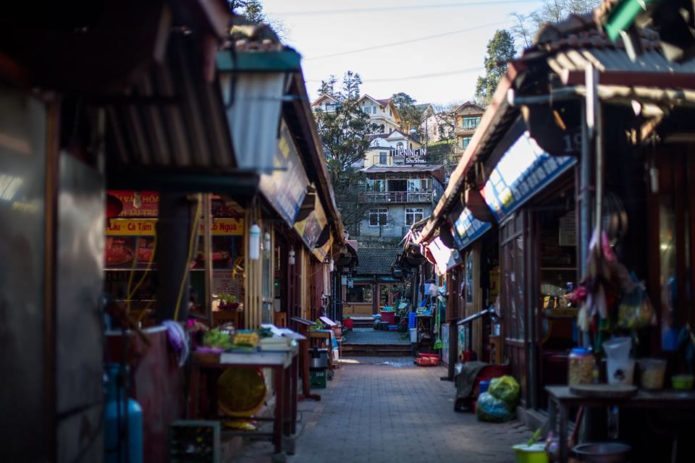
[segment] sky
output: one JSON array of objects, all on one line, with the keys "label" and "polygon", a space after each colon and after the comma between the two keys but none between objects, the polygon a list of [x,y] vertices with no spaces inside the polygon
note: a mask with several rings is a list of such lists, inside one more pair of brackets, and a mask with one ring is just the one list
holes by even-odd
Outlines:
[{"label": "sky", "polygon": [[363,79],[362,92],[377,98],[387,98],[398,92],[406,92],[419,103],[450,104],[473,99],[477,77],[483,74],[483,63],[487,43],[497,29],[509,28],[514,22],[511,13],[527,14],[543,4],[540,0],[263,0],[265,12],[270,19],[281,24],[284,43],[293,47],[303,55],[302,65],[310,97],[315,98],[321,81],[333,74],[340,77],[348,70],[358,72]]}]

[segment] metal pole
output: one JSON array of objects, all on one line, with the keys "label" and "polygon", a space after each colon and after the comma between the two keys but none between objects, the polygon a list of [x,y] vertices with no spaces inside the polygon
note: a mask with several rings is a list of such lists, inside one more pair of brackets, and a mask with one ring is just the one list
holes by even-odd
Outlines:
[{"label": "metal pole", "polygon": [[[581,123],[581,138],[582,142],[581,147],[579,193],[579,259],[581,279],[586,277],[588,269],[587,265],[590,223],[590,184],[591,178],[590,137],[588,128],[586,123]],[[581,104],[582,114],[582,121],[586,121],[586,103]]]},{"label": "metal pole", "polygon": [[[209,326],[213,327],[212,296],[213,267],[212,254],[212,222],[211,199],[210,192],[203,194],[203,212],[204,234],[203,241],[204,252],[203,250],[204,260],[204,309],[208,319]],[[198,233],[197,229],[194,233]]]}]

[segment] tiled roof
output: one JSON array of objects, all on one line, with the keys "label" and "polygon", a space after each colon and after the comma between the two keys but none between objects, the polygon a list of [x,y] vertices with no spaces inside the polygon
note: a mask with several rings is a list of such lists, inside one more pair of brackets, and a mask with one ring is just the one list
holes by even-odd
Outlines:
[{"label": "tiled roof", "polygon": [[523,53],[521,60],[534,60],[540,55],[545,55],[551,69],[559,75],[567,71],[583,71],[590,63],[601,72],[610,71],[681,73],[695,73],[695,59],[679,63],[669,61],[662,53],[658,35],[655,31],[648,29],[639,29],[639,45],[643,49],[631,60],[622,39],[612,42],[597,25],[591,14],[585,15],[572,15],[562,22],[543,25],[537,36],[536,44]]},{"label": "tiled roof", "polygon": [[368,275],[379,274],[383,275],[392,273],[391,268],[395,261],[399,252],[401,252],[401,248],[388,248],[384,249],[370,248],[361,248],[357,250],[359,263],[355,270],[356,274]]}]

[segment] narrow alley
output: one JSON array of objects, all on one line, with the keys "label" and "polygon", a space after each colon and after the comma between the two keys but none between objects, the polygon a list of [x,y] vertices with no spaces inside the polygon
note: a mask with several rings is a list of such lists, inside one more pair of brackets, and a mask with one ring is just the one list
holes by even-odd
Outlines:
[{"label": "narrow alley", "polygon": [[[451,382],[439,380],[447,373],[444,367],[419,367],[413,364],[412,357],[355,357],[344,360],[327,389],[320,390],[322,399],[318,402],[306,401],[300,403],[301,429],[296,445],[296,454],[288,458],[289,462],[306,463],[318,463],[338,460],[342,463],[431,462],[463,462],[480,463],[509,462],[513,454],[511,447],[528,439],[531,432],[518,421],[498,424],[479,422],[473,413],[457,413],[453,411],[454,387]],[[270,463],[273,449],[269,443],[259,441],[245,446],[234,463]]]}]

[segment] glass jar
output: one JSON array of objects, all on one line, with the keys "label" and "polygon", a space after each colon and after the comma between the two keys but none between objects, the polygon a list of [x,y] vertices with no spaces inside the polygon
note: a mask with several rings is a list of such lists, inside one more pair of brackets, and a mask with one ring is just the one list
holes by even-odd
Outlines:
[{"label": "glass jar", "polygon": [[590,350],[582,347],[577,347],[570,350],[569,360],[568,385],[585,384],[591,384],[593,380],[594,358]]}]

